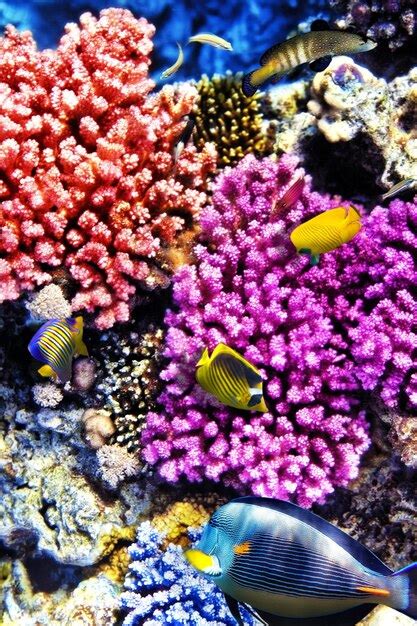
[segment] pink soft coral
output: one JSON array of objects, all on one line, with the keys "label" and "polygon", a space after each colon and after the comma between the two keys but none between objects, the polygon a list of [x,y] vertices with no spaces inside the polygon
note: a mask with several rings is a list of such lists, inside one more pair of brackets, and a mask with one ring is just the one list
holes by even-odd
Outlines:
[{"label": "pink soft coral", "polygon": [[128,10],[105,9],[98,20],[88,13],[80,17],[81,26],[69,24],[57,50],[38,52],[30,33],[19,33],[10,25],[0,42],[0,81],[2,96],[0,104],[0,255],[1,301],[17,298],[22,291],[50,281],[52,268],[65,266],[79,287],[72,309],[99,310],[96,325],[103,328],[128,319],[138,286],[148,289],[169,283],[169,259],[182,231],[188,228],[206,200],[205,175],[215,167],[214,147],[207,144],[200,155],[192,146],[185,149],[173,175],[173,146],[183,127],[182,117],[190,112],[197,94],[194,87],[185,84],[176,89],[168,85],[156,94],[149,94],[154,86],[148,74],[154,27],[144,19],[136,20]]}]

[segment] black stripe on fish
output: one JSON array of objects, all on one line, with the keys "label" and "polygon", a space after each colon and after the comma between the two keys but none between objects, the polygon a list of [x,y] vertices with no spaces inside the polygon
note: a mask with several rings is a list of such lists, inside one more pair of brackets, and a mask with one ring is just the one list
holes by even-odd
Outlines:
[{"label": "black stripe on fish", "polygon": [[336,543],[364,566],[374,571],[378,574],[389,575],[394,572],[382,562],[375,554],[341,530],[312,512],[302,508],[292,503],[271,498],[266,498],[254,496],[247,496],[232,500],[231,503],[239,503],[254,506],[264,507],[299,520],[303,522],[323,534]]},{"label": "black stripe on fish", "polygon": [[245,75],[242,80],[242,90],[243,94],[247,97],[249,97],[253,96],[256,92],[258,90],[259,86],[254,86],[251,81],[252,81],[252,77],[256,70],[253,70],[253,71]]}]

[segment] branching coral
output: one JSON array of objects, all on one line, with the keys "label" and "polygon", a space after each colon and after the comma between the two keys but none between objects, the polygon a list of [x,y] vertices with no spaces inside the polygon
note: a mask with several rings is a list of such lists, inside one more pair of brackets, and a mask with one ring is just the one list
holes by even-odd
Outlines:
[{"label": "branching coral", "polygon": [[205,74],[197,84],[197,88],[199,95],[195,109],[197,144],[199,149],[203,149],[206,142],[213,141],[217,144],[219,165],[223,166],[235,163],[249,153],[265,153],[266,138],[262,131],[261,94],[258,93],[248,98],[243,95],[241,87],[242,74],[233,75],[230,71],[223,76],[215,74],[211,79]]},{"label": "branching coral", "polygon": [[[324,283],[313,290],[304,285],[305,276],[316,270],[306,271],[307,259],[297,257],[289,241],[287,228],[307,217],[336,205],[336,201],[309,191],[307,181],[301,198],[286,217],[270,220],[271,202],[284,192],[296,175],[296,158],[284,156],[278,164],[269,159],[259,161],[249,155],[234,169],[228,169],[217,179],[212,204],[201,216],[202,242],[194,248],[197,266],[181,268],[177,275],[174,287],[174,299],[177,310],[168,312],[166,319],[168,327],[165,355],[170,360],[160,376],[167,384],[159,399],[160,413],[150,412],[143,436],[145,460],[157,465],[160,475],[174,483],[183,475],[193,482],[206,478],[261,495],[296,499],[305,506],[322,499],[337,485],[344,485],[356,475],[360,456],[368,444],[364,415],[358,412],[356,395],[358,388],[346,340],[342,332],[332,324],[327,293],[330,285]],[[194,382],[195,366],[205,345],[212,349],[220,340],[239,351],[262,372],[268,412],[264,414],[237,411],[221,405]],[[342,284],[334,277],[332,286],[339,291]]]},{"label": "branching coral", "polygon": [[100,447],[97,453],[97,458],[99,465],[98,473],[103,481],[112,489],[116,489],[119,484],[127,478],[137,475],[141,467],[139,458],[122,447],[115,445],[105,445]]},{"label": "branching coral", "polygon": [[356,31],[378,41],[388,41],[390,48],[394,50],[413,38],[417,33],[417,8],[414,0],[330,0],[330,5],[338,10],[344,11],[344,17],[336,21],[339,28],[354,27]]},{"label": "branching coral", "polygon": [[56,51],[38,52],[30,33],[19,33],[10,25],[0,43],[0,81],[4,85],[1,104],[0,167],[2,178],[0,189],[0,258],[1,300],[16,299],[22,291],[50,281],[53,268],[64,265],[79,287],[72,303],[73,310],[99,311],[96,323],[101,329],[128,319],[138,288],[152,289],[168,284],[170,271],[167,253],[176,247],[179,234],[189,227],[205,201],[205,179],[216,163],[214,146],[206,146],[198,153],[191,145],[184,151],[173,175],[173,147],[183,125],[182,117],[192,109],[197,93],[192,86],[166,87],[152,96],[153,83],[148,76],[154,29],[145,19],[136,20],[128,10],[105,9],[98,20],[88,13],[81,17],[81,25],[70,24]]},{"label": "branching coral", "polygon": [[[138,526],[137,542],[128,549],[132,560],[125,584],[126,591],[121,595],[121,607],[126,616],[123,621],[123,626],[170,624],[193,626],[234,626],[236,622],[230,613],[223,596],[217,586],[197,574],[186,562],[180,546],[169,544],[165,552],[161,548],[163,537],[148,521]],[[244,610],[245,625],[252,626],[255,620]]]}]

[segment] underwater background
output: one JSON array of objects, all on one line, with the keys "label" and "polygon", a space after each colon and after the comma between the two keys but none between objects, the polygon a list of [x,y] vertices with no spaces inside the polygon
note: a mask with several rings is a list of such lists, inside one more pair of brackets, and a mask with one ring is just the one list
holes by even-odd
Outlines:
[{"label": "underwater background", "polygon": [[[394,572],[417,560],[417,6],[415,0],[183,0],[91,2],[41,0],[18,3],[0,1],[0,517],[0,626],[77,625],[178,625],[217,626],[238,624],[214,580],[200,575],[183,557],[216,509],[233,498],[253,495],[290,501],[323,517],[372,551]],[[282,76],[273,68],[252,88],[265,51],[291,37],[326,33],[325,19],[330,29],[372,44],[362,52],[349,46],[346,53],[301,59],[303,44],[270,61],[289,64]],[[317,626],[414,624],[415,619],[380,603],[366,617],[314,622]],[[220,344],[235,352],[220,372],[204,354]],[[244,626],[262,623],[242,605]],[[200,33],[212,33],[222,40],[186,42]],[[269,623],[310,626],[303,618]],[[236,401],[232,387],[245,391]]]}]

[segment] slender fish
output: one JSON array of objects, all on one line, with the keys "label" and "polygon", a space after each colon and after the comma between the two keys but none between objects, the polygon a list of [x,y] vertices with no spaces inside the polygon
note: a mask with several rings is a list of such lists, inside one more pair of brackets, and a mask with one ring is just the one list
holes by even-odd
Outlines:
[{"label": "slender fish", "polygon": [[408,178],[401,181],[396,184],[392,187],[385,193],[381,195],[381,200],[385,200],[396,196],[403,192],[416,187],[417,179],[413,178]]},{"label": "slender fish", "polygon": [[173,172],[175,172],[178,160],[180,156],[191,137],[195,126],[195,119],[193,115],[189,113],[187,121],[183,130],[179,136],[177,141],[174,147],[174,161]]},{"label": "slender fish", "polygon": [[42,376],[57,379],[64,383],[70,380],[72,371],[72,361],[74,354],[76,354],[88,356],[88,351],[82,339],[83,331],[83,318],[80,316],[76,318],[54,319],[49,321],[41,326],[31,340],[28,347],[30,354],[39,361],[46,363],[38,371]]},{"label": "slender fish", "polygon": [[161,79],[163,79],[168,77],[174,74],[182,65],[184,60],[184,56],[183,51],[181,46],[177,41],[177,44],[179,51],[178,57],[174,64],[165,70],[161,73]]},{"label": "slender fish", "polygon": [[360,220],[360,215],[354,207],[339,207],[323,212],[296,227],[289,236],[298,253],[310,254],[310,263],[315,266],[318,263],[320,254],[333,250],[350,241],[358,233],[362,226]]},{"label": "slender fish", "polygon": [[300,175],[291,185],[281,198],[275,202],[271,210],[271,216],[273,216],[284,213],[296,203],[301,196],[304,186],[304,178]]},{"label": "slender fish", "polygon": [[258,370],[248,361],[237,352],[223,343],[218,343],[210,357],[206,348],[197,364],[196,379],[203,389],[213,395],[225,405],[244,410],[254,410],[264,412],[268,410],[264,400],[262,386],[263,380]]},{"label": "slender fish", "polygon": [[389,606],[413,618],[417,618],[417,562],[396,572],[392,571],[368,549],[339,529],[313,513],[288,502],[262,497],[241,497],[221,507],[212,515],[196,547],[185,552],[185,558],[202,574],[217,585],[225,594],[229,608],[242,626],[238,603],[244,603],[265,615],[282,617],[283,623],[288,619],[298,626],[309,624],[316,618],[321,625],[341,626],[346,624],[343,616],[362,607],[367,614],[377,603]]},{"label": "slender fish", "polygon": [[332,56],[358,53],[368,51],[374,48],[377,44],[372,40],[354,33],[343,31],[324,30],[323,20],[320,20],[319,30],[313,30],[308,33],[301,34],[273,46],[264,53],[260,59],[261,67],[245,75],[242,81],[242,91],[247,96],[252,96],[265,81],[272,79],[276,82],[286,74],[303,64],[309,63],[312,70],[317,72],[322,71],[329,65]]},{"label": "slender fish", "polygon": [[234,50],[233,49],[231,43],[219,36],[209,33],[201,33],[196,35],[192,36],[188,39],[188,43],[200,43],[204,44],[205,43],[213,46],[219,48],[230,51]]}]

